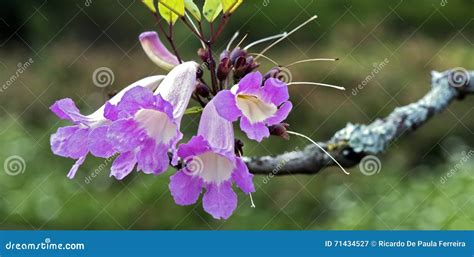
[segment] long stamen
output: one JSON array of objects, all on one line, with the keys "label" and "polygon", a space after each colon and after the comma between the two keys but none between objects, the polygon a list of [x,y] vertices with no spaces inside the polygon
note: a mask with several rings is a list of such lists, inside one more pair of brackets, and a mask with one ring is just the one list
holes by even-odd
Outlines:
[{"label": "long stamen", "polygon": [[338,161],[333,157],[322,147],[313,140],[307,136],[304,135],[297,132],[291,131],[287,131],[287,133],[302,137],[306,139],[316,146],[331,158],[342,170],[346,175],[350,175],[350,173],[346,171]]},{"label": "long stamen", "polygon": [[[195,33],[199,34],[199,30],[195,24],[192,19],[186,11],[185,14],[186,17],[193,27],[195,31]],[[200,42],[203,48],[206,49],[206,46],[202,40],[200,40]]]},{"label": "long stamen", "polygon": [[[286,36],[282,37],[274,42],[263,50],[261,53],[262,54],[263,54],[277,44],[283,40],[288,37],[295,32],[310,22],[317,18],[317,15],[316,15],[314,16],[313,16],[303,23],[288,33],[287,32]],[[255,59],[258,59],[258,55],[257,58]]]},{"label": "long stamen", "polygon": [[276,39],[287,36],[287,32],[285,32],[283,33],[268,37],[255,41],[251,43],[242,49],[247,50],[252,47],[261,43],[266,42],[271,40]]},{"label": "long stamen", "polygon": [[229,51],[232,44],[238,36],[239,34],[238,30],[232,37],[229,42],[226,48],[227,51]]},{"label": "long stamen", "polygon": [[269,57],[262,54],[256,53],[249,53],[249,55],[259,56],[263,57],[271,62],[277,66],[280,66],[278,63]]},{"label": "long stamen", "polygon": [[251,204],[251,208],[256,208],[256,207],[253,200],[252,195],[252,193],[249,193]]},{"label": "long stamen", "polygon": [[248,33],[246,33],[236,46],[236,48],[240,46],[244,41],[247,37],[248,35]]},{"label": "long stamen", "polygon": [[285,67],[289,67],[297,64],[309,62],[322,61],[337,61],[340,59],[338,58],[314,58],[312,59],[300,60],[289,64],[284,66]]},{"label": "long stamen", "polygon": [[343,87],[328,84],[313,82],[291,82],[287,84],[288,86],[291,85],[315,85],[327,87],[334,88],[339,90],[343,90],[344,92],[345,88]]}]

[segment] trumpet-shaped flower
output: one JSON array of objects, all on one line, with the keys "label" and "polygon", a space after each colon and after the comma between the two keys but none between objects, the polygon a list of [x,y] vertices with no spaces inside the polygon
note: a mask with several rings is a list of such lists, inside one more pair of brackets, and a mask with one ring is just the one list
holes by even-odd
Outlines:
[{"label": "trumpet-shaped flower", "polygon": [[197,62],[186,62],[175,67],[164,79],[155,93],[147,88],[138,87],[125,93],[121,101],[117,105],[109,104],[105,107],[105,117],[113,121],[107,132],[108,143],[113,145],[116,151],[121,153],[112,164],[111,175],[121,180],[130,173],[138,163],[137,168],[147,174],[153,174],[157,175],[165,171],[168,167],[169,162],[168,151],[175,152],[176,143],[183,137],[180,131],[180,123],[196,85]]},{"label": "trumpet-shaped flower", "polygon": [[240,116],[240,127],[246,134],[249,138],[260,142],[264,138],[268,137],[270,134],[267,126],[275,125],[285,120],[292,108],[291,102],[289,101],[288,86],[283,82],[274,78],[270,78],[264,81],[260,72],[253,72],[245,76],[239,83],[230,90],[224,90],[218,93],[214,99],[215,104],[219,115],[229,121],[236,121]]},{"label": "trumpet-shaped flower", "polygon": [[166,70],[170,70],[179,64],[178,58],[169,51],[163,44],[160,40],[157,33],[153,31],[145,32],[140,34],[139,39],[143,49],[148,57],[156,64],[160,67]]},{"label": "trumpet-shaped flower", "polygon": [[[51,148],[53,153],[60,156],[76,159],[76,163],[72,167],[67,176],[73,178],[78,169],[85,159],[89,152],[93,155],[98,157],[107,158],[113,155],[115,151],[112,146],[106,139],[106,135],[111,121],[104,117],[105,104],[92,114],[88,115],[82,115],[72,99],[66,98],[56,101],[49,109],[56,114],[59,118],[71,121],[74,125],[59,128],[50,138]],[[124,95],[138,87],[148,88],[150,90],[155,90],[164,78],[164,76],[151,76],[138,81],[130,85],[121,91],[109,100],[107,104],[114,104],[119,102]]]},{"label": "trumpet-shaped flower", "polygon": [[232,123],[223,118],[218,115],[215,105],[215,101],[213,100],[206,105],[203,111],[200,122],[198,131],[198,135],[193,137],[187,144],[180,144],[177,155],[184,160],[184,167],[171,177],[169,188],[176,203],[180,205],[187,205],[194,204],[198,199],[204,187],[206,191],[203,197],[203,207],[205,211],[211,214],[214,218],[218,219],[222,218],[227,219],[233,212],[237,205],[237,196],[232,188],[232,182],[235,182],[240,189],[247,194],[255,191],[252,180],[253,176],[249,172],[247,167],[240,157],[237,157],[234,152],[234,136]]}]

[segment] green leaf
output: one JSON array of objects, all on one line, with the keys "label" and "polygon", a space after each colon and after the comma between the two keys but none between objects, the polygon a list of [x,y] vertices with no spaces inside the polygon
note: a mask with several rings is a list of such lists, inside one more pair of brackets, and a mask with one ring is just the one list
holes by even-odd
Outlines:
[{"label": "green leaf", "polygon": [[153,13],[157,13],[155,12],[157,11],[154,3],[154,0],[142,0],[142,3],[146,5],[146,7],[152,11]]},{"label": "green leaf", "polygon": [[206,0],[203,7],[203,14],[207,21],[211,22],[215,20],[219,15],[222,10],[222,5],[220,0]]},{"label": "green leaf", "polygon": [[243,2],[243,0],[221,0],[223,9],[223,11],[225,14],[229,13],[233,13]]},{"label": "green leaf", "polygon": [[159,12],[162,17],[170,24],[174,24],[178,18],[184,16],[185,8],[184,4],[184,0],[157,0],[159,1],[158,6]]},{"label": "green leaf", "polygon": [[193,1],[194,0],[185,0],[185,6],[186,10],[188,10],[194,18],[195,18],[199,21],[201,21],[201,13],[198,7]]},{"label": "green leaf", "polygon": [[194,106],[192,107],[191,107],[187,109],[186,110],[184,114],[186,115],[189,114],[194,114],[202,112],[203,108],[199,106]]}]

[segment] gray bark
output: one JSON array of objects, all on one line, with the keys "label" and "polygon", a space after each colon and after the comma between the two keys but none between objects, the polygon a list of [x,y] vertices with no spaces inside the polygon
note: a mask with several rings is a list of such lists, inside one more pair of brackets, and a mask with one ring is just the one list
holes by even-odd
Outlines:
[{"label": "gray bark", "polygon": [[[467,71],[461,68],[456,68],[443,72],[432,72],[431,89],[426,95],[416,102],[397,108],[387,117],[378,119],[367,125],[347,123],[346,127],[336,132],[330,140],[318,143],[325,149],[344,167],[351,167],[358,164],[365,155],[374,155],[384,152],[393,141],[415,130],[424,124],[431,118],[445,110],[452,101],[464,99],[466,95],[474,93],[474,71]],[[243,157],[252,174],[282,175],[293,174],[314,174],[327,167],[336,165],[326,154],[314,145],[308,145],[303,150],[288,152],[274,156],[250,157]]]}]

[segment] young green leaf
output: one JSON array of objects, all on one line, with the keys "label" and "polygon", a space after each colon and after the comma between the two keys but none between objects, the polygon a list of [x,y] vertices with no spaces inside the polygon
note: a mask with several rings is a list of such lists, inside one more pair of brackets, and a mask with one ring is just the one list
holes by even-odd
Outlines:
[{"label": "young green leaf", "polygon": [[146,5],[146,7],[152,11],[153,13],[157,13],[155,12],[157,11],[154,3],[154,0],[142,0],[142,3]]},{"label": "young green leaf", "polygon": [[207,21],[211,22],[215,20],[219,15],[222,10],[222,5],[220,0],[206,0],[203,7],[203,14]]},{"label": "young green leaf", "polygon": [[186,115],[189,114],[194,114],[202,112],[203,108],[199,106],[194,106],[192,107],[191,107],[187,109],[186,110],[184,114]]},{"label": "young green leaf", "polygon": [[185,0],[185,8],[190,12],[193,17],[199,21],[201,21],[201,13],[198,7],[193,1],[194,0]]},{"label": "young green leaf", "polygon": [[243,0],[221,0],[223,9],[223,11],[225,14],[232,13],[243,3]]},{"label": "young green leaf", "polygon": [[184,0],[157,0],[159,1],[158,6],[159,12],[162,17],[170,24],[174,24],[178,18],[184,16],[185,9]]}]

